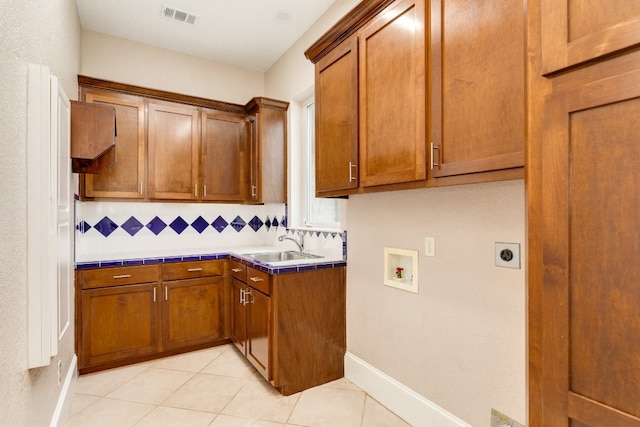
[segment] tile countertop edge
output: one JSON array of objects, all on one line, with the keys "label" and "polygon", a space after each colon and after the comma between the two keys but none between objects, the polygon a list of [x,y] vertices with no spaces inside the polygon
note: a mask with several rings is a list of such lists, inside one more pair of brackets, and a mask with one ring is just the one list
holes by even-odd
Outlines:
[{"label": "tile countertop edge", "polygon": [[277,265],[260,262],[244,257],[240,251],[228,251],[224,252],[182,255],[160,256],[116,259],[108,260],[75,262],[75,270],[124,266],[147,265],[173,262],[196,261],[223,259],[232,259],[252,267],[269,274],[279,274],[297,272],[320,269],[343,267],[347,265],[346,260],[342,259],[328,258],[309,260],[300,260],[294,263],[289,263],[285,265]]}]

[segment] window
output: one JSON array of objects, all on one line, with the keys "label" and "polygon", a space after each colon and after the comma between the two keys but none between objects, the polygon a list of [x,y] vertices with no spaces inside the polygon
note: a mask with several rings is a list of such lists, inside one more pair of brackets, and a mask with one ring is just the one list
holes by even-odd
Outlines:
[{"label": "window", "polygon": [[315,198],[315,103],[312,98],[303,103],[304,139],[303,143],[304,147],[304,155],[305,165],[303,172],[305,183],[303,194],[305,202],[303,223],[306,227],[340,229],[341,225],[341,200],[337,199],[323,198]]}]

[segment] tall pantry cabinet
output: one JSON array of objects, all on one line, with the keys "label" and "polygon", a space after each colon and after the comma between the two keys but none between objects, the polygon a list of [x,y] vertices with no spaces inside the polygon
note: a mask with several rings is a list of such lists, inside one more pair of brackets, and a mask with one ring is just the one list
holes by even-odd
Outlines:
[{"label": "tall pantry cabinet", "polygon": [[640,132],[640,3],[633,1],[568,1],[534,0],[529,2],[528,14],[530,111],[528,160],[529,312],[529,425],[551,427],[640,426],[640,275],[638,233],[640,226],[640,145],[637,140]]}]

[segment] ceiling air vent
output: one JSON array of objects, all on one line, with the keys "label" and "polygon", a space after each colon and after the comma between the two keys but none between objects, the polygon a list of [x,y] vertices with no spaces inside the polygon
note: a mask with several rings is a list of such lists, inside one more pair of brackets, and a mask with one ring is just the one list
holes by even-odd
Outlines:
[{"label": "ceiling air vent", "polygon": [[195,24],[197,16],[194,14],[189,13],[184,11],[178,10],[176,8],[168,6],[163,6],[162,8],[161,15],[166,18],[169,19],[189,24]]}]

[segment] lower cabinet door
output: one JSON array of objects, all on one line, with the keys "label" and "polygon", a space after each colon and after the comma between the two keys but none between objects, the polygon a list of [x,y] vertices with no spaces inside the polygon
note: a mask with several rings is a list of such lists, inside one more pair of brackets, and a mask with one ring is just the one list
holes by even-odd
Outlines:
[{"label": "lower cabinet door", "polygon": [[158,335],[159,325],[159,311],[156,290],[156,283],[147,283],[86,290],[81,291],[82,315],[80,361],[80,368],[86,367],[98,364],[118,361],[133,357],[156,353],[159,349]]},{"label": "lower cabinet door", "polygon": [[247,324],[247,312],[245,303],[246,285],[236,278],[232,278],[232,304],[231,327],[231,331],[230,338],[239,350],[246,356]]},{"label": "lower cabinet door", "polygon": [[224,333],[224,320],[223,301],[224,279],[220,276],[195,279],[178,280],[163,283],[163,307],[162,344],[163,350],[175,349],[212,342],[225,338]]},{"label": "lower cabinet door", "polygon": [[261,374],[266,379],[270,381],[272,378],[270,367],[270,347],[271,329],[270,325],[271,303],[271,298],[254,289],[250,288],[249,294],[245,296],[249,307],[249,320],[247,352],[247,357],[249,361]]}]

